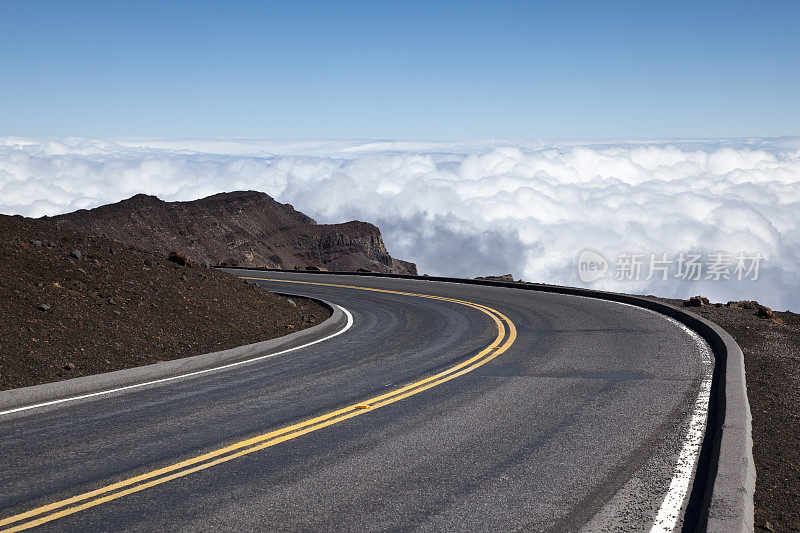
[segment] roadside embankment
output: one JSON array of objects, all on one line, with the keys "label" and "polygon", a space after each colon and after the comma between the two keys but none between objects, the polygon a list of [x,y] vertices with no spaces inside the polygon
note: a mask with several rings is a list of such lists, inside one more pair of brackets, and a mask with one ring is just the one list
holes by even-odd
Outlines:
[{"label": "roadside embankment", "polygon": [[317,303],[303,299],[288,299],[248,284],[227,273],[180,261],[180,257],[156,254],[101,237],[59,228],[47,221],[0,215],[0,339],[0,391],[139,366],[227,349],[275,338],[321,323],[330,316],[330,310]]}]

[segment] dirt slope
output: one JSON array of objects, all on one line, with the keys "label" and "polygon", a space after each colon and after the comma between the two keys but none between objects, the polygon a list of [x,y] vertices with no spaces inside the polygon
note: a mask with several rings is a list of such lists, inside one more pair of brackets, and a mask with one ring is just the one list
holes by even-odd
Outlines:
[{"label": "dirt slope", "polygon": [[320,322],[329,316],[327,309],[306,300],[293,300],[295,304],[225,273],[200,266],[180,266],[167,260],[167,255],[145,252],[102,237],[92,236],[57,227],[47,221],[0,215],[0,390],[55,381],[205,353],[273,338]]},{"label": "dirt slope", "polygon": [[322,225],[287,204],[282,204],[263,193],[251,191],[218,194],[192,202],[165,202],[155,197],[141,194],[120,202],[88,210],[81,210],[52,218],[57,224],[83,232],[100,234],[121,242],[164,253],[178,250],[199,264],[206,260],[215,265],[229,258],[242,265],[293,268],[316,266],[331,270],[354,271],[360,269],[381,272],[416,274],[415,264],[391,258],[387,251],[378,228],[369,223],[354,221],[341,224]]}]

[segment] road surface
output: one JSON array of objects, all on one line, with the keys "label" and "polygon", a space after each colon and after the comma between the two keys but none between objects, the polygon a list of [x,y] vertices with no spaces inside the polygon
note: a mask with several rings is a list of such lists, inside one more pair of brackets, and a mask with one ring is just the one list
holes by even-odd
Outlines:
[{"label": "road surface", "polygon": [[346,333],[313,346],[245,365],[104,396],[0,416],[0,530],[85,531],[320,531],[433,530],[437,531],[649,529],[679,525],[694,462],[692,441],[702,436],[702,402],[710,371],[708,348],[684,327],[651,311],[608,301],[515,289],[402,279],[238,270],[234,272],[275,291],[317,297],[339,304],[353,316],[353,325]]}]

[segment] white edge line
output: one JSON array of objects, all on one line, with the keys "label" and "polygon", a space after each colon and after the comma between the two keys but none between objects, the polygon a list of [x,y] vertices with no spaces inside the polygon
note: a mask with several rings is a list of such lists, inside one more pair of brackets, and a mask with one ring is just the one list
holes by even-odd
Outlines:
[{"label": "white edge line", "polygon": [[709,345],[697,332],[674,318],[654,310],[628,303],[579,295],[569,295],[579,298],[599,300],[633,308],[661,317],[676,326],[693,339],[701,353],[701,363],[704,367],[704,375],[692,409],[689,424],[673,472],[669,486],[660,506],[649,533],[669,533],[674,532],[685,508],[686,501],[690,485],[695,475],[703,439],[705,435],[713,376],[711,368],[713,366],[712,353]]},{"label": "white edge line", "polygon": [[[694,340],[701,354],[701,363],[704,367],[704,375],[692,409],[690,420],[666,494],[663,499],[649,533],[670,533],[675,531],[684,509],[690,485],[694,477],[706,428],[713,375],[711,368],[713,366],[712,353],[708,344],[696,331],[675,319],[657,311],[623,302],[611,301],[617,304],[635,308],[657,315],[676,326]],[[575,295],[581,298],[592,298],[588,297]]]},{"label": "white edge line", "polygon": [[669,487],[650,531],[652,533],[673,532],[684,509],[684,505],[693,476],[705,432],[710,396],[711,378],[705,378],[701,384],[701,389],[697,397],[691,419]]},{"label": "white edge line", "polygon": [[298,346],[273,353],[227,364],[220,366],[179,375],[97,392],[15,408],[0,412],[0,416],[38,408],[110,394],[142,387],[176,380],[222,370],[249,363],[273,357],[304,348],[329,340],[344,333],[352,327],[354,321],[351,313],[345,308],[333,303],[347,316],[347,322],[344,328],[330,335],[314,341]]}]

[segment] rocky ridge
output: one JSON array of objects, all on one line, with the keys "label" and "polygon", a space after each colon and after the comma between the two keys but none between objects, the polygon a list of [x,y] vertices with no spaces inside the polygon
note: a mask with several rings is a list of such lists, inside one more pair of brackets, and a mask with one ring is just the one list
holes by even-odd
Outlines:
[{"label": "rocky ridge", "polygon": [[264,193],[249,190],[216,194],[199,200],[184,202],[166,202],[154,196],[139,194],[123,201],[88,210],[82,210],[50,218],[59,226],[104,236],[131,245],[166,254],[177,250],[198,265],[204,263],[295,269],[319,269],[349,271],[363,270],[386,273],[417,274],[416,266],[412,263],[392,258],[388,252],[378,228],[366,222],[354,221],[338,224],[321,224],[287,204],[280,203]]}]

